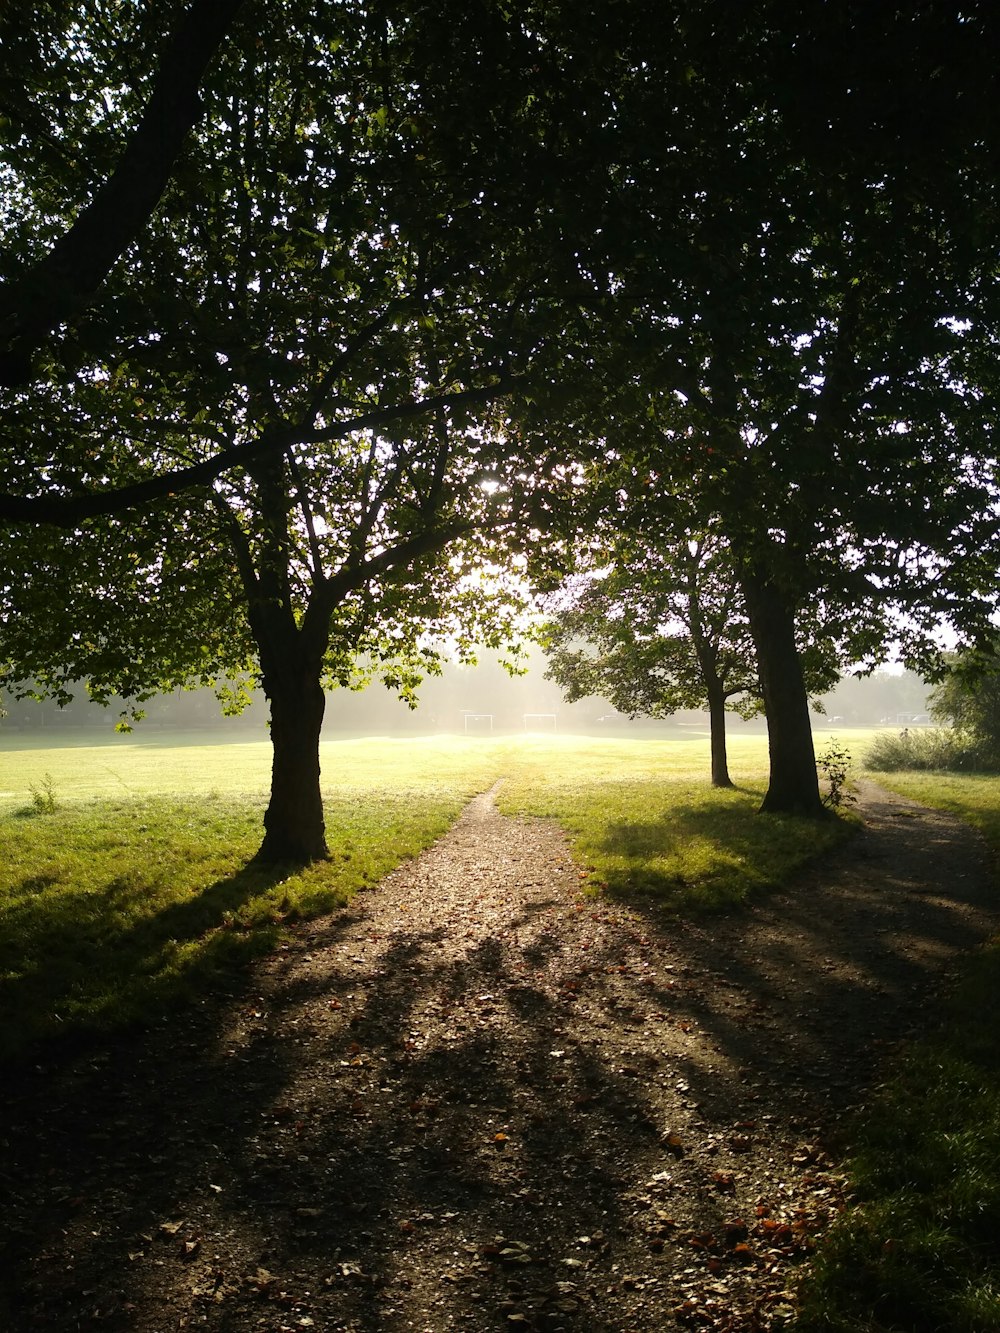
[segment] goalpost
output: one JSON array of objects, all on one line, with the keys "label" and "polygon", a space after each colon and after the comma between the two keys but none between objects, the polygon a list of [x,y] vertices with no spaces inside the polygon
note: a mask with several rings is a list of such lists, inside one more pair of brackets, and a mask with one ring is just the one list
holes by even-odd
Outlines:
[{"label": "goalpost", "polygon": [[523,727],[525,732],[532,730],[556,732],[557,728],[557,715],[553,713],[524,713],[523,718]]},{"label": "goalpost", "polygon": [[464,732],[468,735],[470,731],[470,723],[472,723],[475,731],[484,730],[488,730],[491,734],[494,729],[494,715],[490,714],[469,712],[464,712]]}]

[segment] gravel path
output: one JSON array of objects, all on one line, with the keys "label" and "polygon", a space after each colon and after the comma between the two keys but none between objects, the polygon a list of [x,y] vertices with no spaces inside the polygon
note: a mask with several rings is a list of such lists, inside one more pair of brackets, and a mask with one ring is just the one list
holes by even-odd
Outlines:
[{"label": "gravel path", "polygon": [[646,1332],[685,1326],[748,1333],[777,1327],[788,1312],[791,1276],[842,1203],[828,1135],[877,1078],[889,1047],[927,1022],[931,996],[955,961],[1000,923],[987,854],[974,834],[954,821],[866,784],[860,793],[866,828],[831,862],[740,915],[684,923],[579,894],[581,876],[558,829],[542,821],[501,817],[490,792],[474,799],[447,837],[336,916],[308,926],[254,974],[252,990],[100,1055],[30,1072],[4,1093],[4,1248],[0,1253],[0,1325],[14,1333],[53,1329],[275,1333],[306,1329],[384,1333],[511,1329]]}]

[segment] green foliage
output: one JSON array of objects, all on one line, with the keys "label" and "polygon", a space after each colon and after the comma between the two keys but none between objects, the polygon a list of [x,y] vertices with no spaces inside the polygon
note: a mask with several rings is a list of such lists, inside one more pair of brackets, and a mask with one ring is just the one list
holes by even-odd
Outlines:
[{"label": "green foliage", "polygon": [[[134,525],[93,517],[64,539],[40,533],[1,543],[0,654],[12,683],[30,676],[56,695],[77,678],[130,698],[186,680],[259,673],[273,698],[320,676],[350,684],[359,652],[408,696],[425,643],[478,632],[501,639],[516,617],[516,591],[497,615],[461,596],[464,574],[484,562],[512,566],[548,584],[572,561],[585,463],[614,464],[613,513],[638,526],[644,503],[668,520],[679,501],[724,530],[745,568],[765,571],[786,610],[815,614],[854,661],[877,661],[901,607],[914,627],[911,657],[927,647],[926,628],[944,614],[970,632],[990,617],[996,562],[991,376],[994,372],[992,152],[977,115],[995,100],[980,10],[825,8],[787,14],[720,4],[551,5],[403,5],[382,16],[357,0],[331,7],[284,0],[244,10],[201,90],[203,111],[155,214],[94,299],[39,355],[36,383],[5,395],[0,490],[65,502],[140,486],[142,520]],[[161,13],[105,2],[7,19],[19,77],[6,83],[0,157],[3,278],[35,262],[110,172],[137,123],[154,70]],[[491,405],[501,387],[512,389],[510,416]]]},{"label": "green foliage", "polygon": [[[997,231],[986,143],[962,105],[990,106],[996,78],[977,43],[985,38],[985,7],[960,16],[939,8],[808,7],[781,12],[710,5],[662,10],[644,28],[639,7],[621,33],[609,6],[590,10],[616,30],[615,60],[592,118],[601,128],[589,194],[600,224],[583,204],[578,239],[579,269],[597,275],[583,383],[569,413],[557,401],[538,433],[550,442],[559,424],[571,450],[585,420],[598,447],[593,469],[609,525],[641,533],[674,524],[679,539],[693,505],[701,525],[721,529],[732,548],[745,591],[754,584],[763,594],[749,609],[771,721],[786,739],[774,749],[778,802],[808,804],[812,759],[802,718],[809,706],[794,668],[794,629],[813,619],[840,660],[876,666],[899,641],[907,662],[933,662],[941,618],[970,639],[984,630],[996,605],[995,406],[995,248],[981,250],[981,235]],[[885,71],[892,69],[893,106],[914,109],[912,120],[886,110]],[[572,329],[553,355],[552,379],[559,376]],[[579,54],[585,79],[600,59]],[[579,38],[607,50],[583,24]],[[561,44],[577,55],[572,36],[561,31]]]},{"label": "green foliage", "polygon": [[994,769],[1000,767],[1000,661],[995,652],[970,652],[949,663],[949,670],[930,696],[930,709],[937,720],[949,723],[957,734],[957,747],[966,749],[977,758],[975,766]]},{"label": "green foliage", "polygon": [[[495,407],[514,347],[506,209],[480,208],[474,180],[442,168],[435,139],[448,133],[449,115],[427,118],[424,100],[437,94],[420,77],[423,12],[377,20],[360,0],[331,8],[286,0],[243,13],[201,89],[203,111],[140,245],[133,246],[30,383],[5,395],[0,488],[50,499],[64,528],[0,535],[0,683],[65,699],[79,681],[100,701],[117,694],[132,704],[178,685],[253,678],[271,701],[275,784],[263,854],[307,858],[323,854],[319,798],[291,800],[286,789],[307,784],[321,717],[321,683],[353,686],[378,677],[409,701],[440,654],[509,644],[524,612],[523,573],[562,570],[569,555],[553,506],[574,491],[563,457],[527,452]],[[78,63],[95,28],[92,86],[66,109],[50,85],[32,110],[68,160],[51,189],[35,153],[0,143],[0,173],[20,205],[0,213],[0,240],[23,261],[71,211],[97,127],[106,152],[93,168],[99,174],[135,125],[149,52],[144,22],[109,43],[102,4],[81,15],[59,69]],[[110,494],[109,513],[68,524],[58,504]],[[136,513],[118,518],[122,494],[134,500]]]},{"label": "green foliage", "polygon": [[817,755],[817,766],[829,785],[829,789],[824,798],[824,803],[834,808],[854,802],[855,798],[845,790],[851,766],[851,752],[835,738],[831,738],[825,749]]},{"label": "green foliage", "polygon": [[[235,33],[202,90],[205,112],[142,245],[128,257],[30,391],[10,393],[3,405],[8,440],[0,486],[60,497],[117,489],[226,456],[221,484],[141,503],[138,518],[91,520],[78,531],[5,538],[4,566],[33,576],[5,583],[5,649],[14,681],[30,678],[52,693],[87,678],[97,693],[142,697],[148,689],[254,670],[262,642],[299,635],[333,680],[351,683],[358,654],[408,685],[426,640],[464,633],[495,634],[485,602],[461,582],[472,565],[500,555],[503,528],[537,528],[547,484],[560,489],[555,466],[509,464],[514,437],[499,434],[486,390],[465,406],[461,389],[494,384],[499,367],[487,327],[505,276],[486,260],[498,238],[470,202],[467,183],[439,170],[433,138],[445,132],[447,116],[424,119],[410,62],[421,47],[419,25],[373,23],[363,4],[328,12],[293,0],[263,9]],[[19,39],[33,51],[35,137],[14,136],[0,165],[21,206],[0,218],[11,260],[33,246],[85,185],[80,164],[104,170],[137,117],[150,33],[140,14],[109,24],[99,4],[60,34],[58,13],[35,34],[19,25]],[[43,78],[47,55],[82,94],[69,100],[57,77]]]},{"label": "green foliage", "polygon": [[760,701],[753,646],[726,543],[715,537],[653,542],[646,536],[621,539],[607,555],[609,563],[579,576],[549,601],[552,615],[544,630],[544,644],[549,664],[547,675],[561,686],[570,702],[589,696],[604,697],[622,714],[664,717],[680,709],[706,708],[711,698],[741,701],[730,705],[745,717],[759,711]]},{"label": "green foliage", "polygon": [[878,773],[939,770],[948,771],[989,771],[997,767],[997,757],[992,745],[970,734],[947,728],[906,729],[900,732],[880,732],[873,739],[864,757],[865,768]]},{"label": "green foliage", "polygon": [[32,806],[35,813],[40,814],[53,814],[58,807],[54,784],[51,774],[46,772],[38,782],[29,784]]}]

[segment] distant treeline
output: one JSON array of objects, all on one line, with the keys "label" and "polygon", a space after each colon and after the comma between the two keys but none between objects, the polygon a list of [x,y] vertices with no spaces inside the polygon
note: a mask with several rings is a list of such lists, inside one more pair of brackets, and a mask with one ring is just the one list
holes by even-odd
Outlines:
[{"label": "distant treeline", "polygon": [[[688,711],[658,724],[619,717],[604,699],[586,699],[571,705],[564,702],[556,685],[544,679],[544,662],[535,662],[527,675],[510,677],[495,659],[484,660],[476,667],[448,667],[441,678],[429,678],[422,688],[419,708],[411,710],[383,688],[376,686],[360,692],[337,690],[328,695],[325,728],[329,732],[402,735],[433,732],[506,733],[525,730],[593,731],[599,733],[636,729],[655,732],[706,725],[707,715]],[[864,726],[918,724],[926,719],[929,687],[911,672],[899,674],[878,673],[866,678],[847,677],[823,700],[827,723]],[[267,703],[261,694],[238,717],[224,717],[213,691],[202,688],[158,696],[141,705],[146,715],[139,729],[264,731],[267,717]],[[91,703],[82,687],[71,703],[61,708],[53,701],[2,699],[6,715],[0,719],[0,731],[111,730],[121,711],[113,702],[107,709]],[[746,724],[734,717],[730,725],[760,727],[760,721]]]}]

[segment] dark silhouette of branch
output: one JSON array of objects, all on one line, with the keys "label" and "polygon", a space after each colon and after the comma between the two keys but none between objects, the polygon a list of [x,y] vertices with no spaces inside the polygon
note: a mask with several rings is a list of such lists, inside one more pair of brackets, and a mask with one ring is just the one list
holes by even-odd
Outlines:
[{"label": "dark silhouette of branch", "polygon": [[479,405],[495,400],[511,389],[511,382],[502,381],[485,388],[447,393],[376,409],[318,430],[302,432],[293,427],[267,430],[258,439],[226,448],[201,462],[117,488],[76,495],[26,497],[0,492],[0,520],[8,523],[46,524],[70,529],[85,519],[125,512],[177,494],[208,485],[230,469],[246,465],[296,444],[329,442],[366,429],[375,429],[393,422],[412,419],[430,411]]},{"label": "dark silhouette of branch", "polygon": [[162,58],[150,99],[115,168],[69,228],[42,260],[0,288],[0,384],[10,387],[26,384],[32,379],[31,356],[49,333],[86,307],[123,253],[139,234],[159,202],[187,136],[201,113],[199,89],[207,68],[233,24],[244,0],[192,0]]}]

